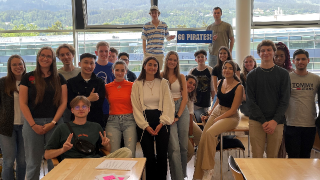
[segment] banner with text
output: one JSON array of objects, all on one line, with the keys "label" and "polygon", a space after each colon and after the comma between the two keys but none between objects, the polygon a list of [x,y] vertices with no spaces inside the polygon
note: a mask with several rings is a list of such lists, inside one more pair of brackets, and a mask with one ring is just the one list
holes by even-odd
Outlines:
[{"label": "banner with text", "polygon": [[177,31],[177,43],[212,43],[212,31]]}]

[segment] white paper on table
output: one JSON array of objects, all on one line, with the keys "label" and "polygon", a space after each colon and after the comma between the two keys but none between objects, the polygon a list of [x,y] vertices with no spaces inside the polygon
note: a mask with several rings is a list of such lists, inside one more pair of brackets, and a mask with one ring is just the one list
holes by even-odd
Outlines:
[{"label": "white paper on table", "polygon": [[104,161],[95,168],[98,169],[105,169],[122,170],[131,170],[137,162],[137,161],[120,160],[106,160]]}]

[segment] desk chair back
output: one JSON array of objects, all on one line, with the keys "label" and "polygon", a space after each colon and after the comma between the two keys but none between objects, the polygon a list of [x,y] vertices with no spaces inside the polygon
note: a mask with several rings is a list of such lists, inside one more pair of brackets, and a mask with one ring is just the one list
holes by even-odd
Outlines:
[{"label": "desk chair back", "polygon": [[318,132],[316,132],[315,139],[313,146],[313,150],[317,152],[320,152],[320,140]]},{"label": "desk chair back", "polygon": [[236,163],[233,157],[234,156],[229,156],[228,162],[230,169],[231,167],[232,174],[235,180],[243,180],[246,178],[244,178],[242,173],[240,169]]}]

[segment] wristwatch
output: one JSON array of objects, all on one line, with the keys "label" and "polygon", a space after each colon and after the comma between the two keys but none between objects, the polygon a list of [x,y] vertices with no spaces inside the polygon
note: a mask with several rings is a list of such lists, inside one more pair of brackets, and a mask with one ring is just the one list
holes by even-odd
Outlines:
[{"label": "wristwatch", "polygon": [[52,122],[55,126],[57,123],[56,121],[51,121],[51,124]]},{"label": "wristwatch", "polygon": [[175,116],[175,118],[180,118],[177,113]]}]

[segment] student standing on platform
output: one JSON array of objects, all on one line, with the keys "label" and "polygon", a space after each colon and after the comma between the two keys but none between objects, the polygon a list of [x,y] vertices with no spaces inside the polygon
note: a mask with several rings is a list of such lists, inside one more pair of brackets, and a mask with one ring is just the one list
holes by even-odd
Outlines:
[{"label": "student standing on platform", "polygon": [[[129,54],[125,52],[121,52],[118,56],[119,61],[120,60],[123,60],[126,64],[128,68],[129,66]],[[125,79],[131,82],[134,82],[137,78],[135,74],[136,73],[134,73],[127,68],[127,74],[125,75]]]},{"label": "student standing on platform", "polygon": [[248,106],[251,112],[249,118],[250,141],[252,146],[252,152],[253,158],[262,158],[265,148],[266,138],[267,136],[267,143],[266,152],[268,158],[277,158],[282,139],[283,133],[283,124],[286,120],[284,115],[288,107],[290,95],[290,78],[288,72],[284,69],[274,64],[273,59],[276,49],[275,44],[269,40],[263,40],[257,47],[257,52],[261,59],[261,65],[250,72],[247,77],[246,98]]},{"label": "student standing on platform", "polygon": [[307,66],[310,61],[308,52],[302,49],[299,49],[294,52],[293,57],[293,62],[297,69],[290,73],[291,85],[291,94],[289,102],[289,106],[286,112],[286,118],[287,122],[285,126],[285,144],[287,153],[289,158],[310,158],[311,150],[313,146],[316,132],[315,121],[317,115],[316,111],[315,100],[315,96],[318,92],[318,98],[319,96],[320,77],[317,75],[307,71]]},{"label": "student standing on platform", "polygon": [[[69,122],[70,126],[76,135],[78,135],[80,140],[85,140],[89,142],[94,145],[96,145],[97,149],[90,154],[85,154],[77,150],[73,145],[75,140],[66,123],[59,125],[54,132],[47,145],[44,157],[47,159],[51,159],[60,156],[62,160],[66,158],[99,158],[98,148],[103,149],[110,152],[111,147],[110,140],[106,137],[106,133],[99,124],[93,122],[87,121],[87,116],[90,111],[90,101],[84,96],[76,96],[70,103],[71,110],[75,117],[75,119],[73,122]],[[104,157],[105,158],[131,158],[133,153],[127,148],[122,148]]]},{"label": "student standing on platform", "polygon": [[[103,78],[104,83],[107,84],[114,81],[114,76],[112,73],[112,67],[113,63],[107,61],[110,54],[110,47],[108,43],[104,41],[102,41],[97,43],[96,48],[95,54],[97,55],[98,59],[96,63],[96,67],[95,67],[93,72],[94,72],[96,76],[101,78],[102,80]],[[109,105],[107,100],[106,97],[103,103],[103,108],[104,120],[106,124],[109,114]]]},{"label": "student standing on platform", "polygon": [[133,83],[126,80],[124,78],[127,71],[127,67],[124,61],[118,60],[113,64],[112,69],[115,79],[114,81],[110,83],[105,85],[106,95],[105,95],[109,103],[110,107],[110,115],[107,122],[106,128],[107,136],[110,140],[111,148],[111,153],[119,149],[120,147],[122,135],[124,140],[124,145],[131,150],[133,157],[135,157],[135,153],[137,140],[136,125],[133,115],[131,100],[131,95],[132,87]]},{"label": "student standing on platform", "polygon": [[[67,104],[67,83],[63,76],[57,72],[55,51],[50,47],[42,47],[37,54],[37,63],[35,71],[27,73],[22,77],[19,94],[20,108],[26,120],[24,123],[22,132],[24,140],[26,163],[26,180],[39,180],[40,168],[45,145],[49,140],[56,126],[56,124],[63,123],[62,116]],[[48,171],[54,168],[53,167],[52,161],[48,161]]]},{"label": "student standing on platform", "polygon": [[194,57],[195,55],[195,60],[198,64],[199,65],[194,68],[192,68],[189,72],[189,74],[191,74],[195,76],[198,80],[198,86],[196,92],[197,96],[197,100],[194,104],[194,110],[201,109],[199,108],[204,108],[206,112],[207,110],[208,112],[208,107],[210,107],[211,99],[211,97],[214,97],[214,89],[212,81],[212,75],[211,77],[212,71],[212,67],[205,65],[205,61],[207,60],[206,55],[207,57],[207,52],[204,50],[200,50],[196,52],[195,51]]},{"label": "student standing on platform", "polygon": [[[170,131],[170,126],[174,120],[174,104],[169,87],[168,81],[160,77],[159,62],[155,57],[149,57],[143,61],[143,68],[138,78],[133,85],[132,89],[131,98],[133,109],[134,118],[139,128],[137,129],[144,156],[147,159],[146,164],[146,179],[159,180],[165,180],[167,173],[167,156]],[[156,154],[154,147],[154,139],[156,143]]]},{"label": "student standing on platform", "polygon": [[[88,120],[100,124],[102,128],[105,128],[105,122],[103,118],[103,113],[102,108],[105,97],[105,85],[102,79],[96,76],[93,72],[95,68],[96,64],[95,65],[96,56],[89,53],[85,53],[80,56],[80,60],[79,65],[81,68],[81,72],[75,77],[68,80],[68,107],[71,111],[70,103],[76,96],[81,95],[86,96],[91,103],[91,109],[88,115]],[[72,120],[73,118],[75,116],[72,116]]]},{"label": "student standing on platform", "polygon": [[226,77],[218,82],[218,88],[217,99],[213,107],[214,108],[207,113],[211,116],[202,116],[202,121],[208,119],[201,136],[200,142],[197,153],[197,156],[194,174],[194,179],[211,180],[213,176],[215,162],[214,159],[215,159],[216,147],[218,143],[218,135],[229,130],[234,129],[238,125],[240,118],[238,111],[239,105],[241,104],[243,93],[243,88],[237,75],[236,74],[236,63],[231,60],[227,60],[223,65],[223,76]]},{"label": "student standing on platform", "polygon": [[162,68],[164,56],[164,38],[166,38],[168,42],[169,41],[175,38],[175,35],[169,35],[169,33],[168,28],[166,23],[161,21],[158,19],[160,14],[160,12],[157,6],[153,5],[150,9],[149,13],[152,19],[152,21],[145,24],[143,27],[141,39],[143,40],[143,47],[144,59],[151,56],[155,57],[159,62],[160,66],[159,65],[159,70],[163,69]]},{"label": "student standing on platform", "polygon": [[116,49],[112,47],[110,47],[110,54],[108,58],[108,62],[113,63],[115,63],[118,59],[118,53],[117,49]]},{"label": "student standing on platform", "polygon": [[187,175],[187,162],[188,140],[189,121],[188,110],[186,106],[188,99],[188,95],[186,81],[184,74],[180,74],[179,62],[179,58],[177,53],[173,51],[169,51],[165,57],[164,71],[160,73],[163,78],[168,80],[170,84],[170,88],[172,96],[175,106],[175,117],[173,122],[170,128],[170,134],[168,150],[168,154],[169,162],[171,177],[173,180],[177,180],[184,179]]},{"label": "student standing on platform", "polygon": [[219,7],[215,7],[213,10],[213,15],[215,22],[208,26],[206,30],[212,30],[213,32],[212,42],[209,46],[209,66],[214,67],[217,63],[217,61],[218,51],[221,46],[225,46],[229,48],[230,52],[232,53],[233,48],[235,40],[234,37],[232,26],[228,23],[221,20],[222,13],[222,9]]},{"label": "student standing on platform", "polygon": [[[59,73],[64,76],[65,79],[67,80],[78,75],[81,72],[81,68],[77,67],[76,68],[73,64],[73,61],[75,53],[75,49],[71,45],[67,44],[63,44],[59,46],[56,51],[56,55],[60,60],[63,64],[63,68],[62,66],[59,70],[58,68],[58,73]],[[71,112],[67,107],[63,115],[63,118],[64,122],[69,122],[71,119]]]},{"label": "student standing on platform", "polygon": [[254,57],[251,55],[249,55],[244,58],[243,63],[242,71],[240,75],[240,79],[242,84],[244,88],[243,95],[242,104],[240,106],[240,110],[245,116],[249,116],[249,108],[246,102],[246,95],[245,90],[246,92],[246,86],[247,76],[249,72],[257,67],[256,61]]},{"label": "student standing on platform", "polygon": [[[215,94],[216,96],[217,88],[217,82],[222,79],[225,77],[222,74],[222,67],[225,61],[228,60],[232,60],[232,57],[230,52],[228,48],[224,46],[221,46],[218,51],[218,62],[214,67],[212,73],[213,85]],[[238,77],[239,79],[240,77],[240,68],[237,63],[236,65],[237,67],[236,74]]]},{"label": "student standing on platform", "polygon": [[196,100],[196,92],[198,81],[196,77],[192,75],[187,75],[186,78],[187,83],[188,99],[187,108],[188,106],[190,120],[189,123],[189,136],[188,149],[188,153],[187,157],[188,161],[189,162],[193,156],[195,151],[194,150],[194,145],[198,146],[199,144],[202,132],[202,131],[198,125],[194,122],[194,103]]},{"label": "student standing on platform", "polygon": [[[0,143],[2,154],[3,162],[2,167],[2,171],[1,175],[3,180],[24,180],[26,171],[25,154],[23,139],[22,134],[22,130],[24,121],[23,114],[21,113],[19,101],[19,91],[20,83],[22,76],[26,73],[26,69],[24,60],[18,55],[13,55],[9,57],[7,64],[7,76],[0,78],[0,115]],[[16,160],[16,174],[15,172],[16,177],[14,177],[14,164]]]}]

